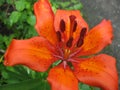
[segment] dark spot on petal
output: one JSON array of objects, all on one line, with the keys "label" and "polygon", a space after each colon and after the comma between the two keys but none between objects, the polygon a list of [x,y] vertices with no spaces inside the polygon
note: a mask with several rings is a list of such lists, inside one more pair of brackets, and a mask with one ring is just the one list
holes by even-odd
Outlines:
[{"label": "dark spot on petal", "polygon": [[74,37],[70,37],[66,44],[66,46],[70,48],[72,46],[73,38]]},{"label": "dark spot on petal", "polygon": [[81,33],[80,31],[80,36],[77,42],[77,47],[81,47],[82,46],[84,42],[84,37],[86,33],[87,29],[88,28],[82,28]]},{"label": "dark spot on petal", "polygon": [[60,31],[58,31],[56,32],[58,39],[59,43],[61,40],[61,35]]},{"label": "dark spot on petal", "polygon": [[74,21],[73,32],[75,32],[77,27],[77,23],[78,22]]},{"label": "dark spot on petal", "polygon": [[60,28],[61,32],[64,32],[65,30],[65,21],[62,19],[60,22]]}]

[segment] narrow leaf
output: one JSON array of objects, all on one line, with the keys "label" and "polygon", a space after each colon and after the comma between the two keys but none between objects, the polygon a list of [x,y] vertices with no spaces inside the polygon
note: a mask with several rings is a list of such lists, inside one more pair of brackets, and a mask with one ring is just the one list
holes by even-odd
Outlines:
[{"label": "narrow leaf", "polygon": [[0,86],[0,90],[29,90],[38,86],[39,84],[40,86],[40,81],[41,83],[40,79],[33,79],[31,80],[23,81],[19,83],[13,84],[11,84]]}]

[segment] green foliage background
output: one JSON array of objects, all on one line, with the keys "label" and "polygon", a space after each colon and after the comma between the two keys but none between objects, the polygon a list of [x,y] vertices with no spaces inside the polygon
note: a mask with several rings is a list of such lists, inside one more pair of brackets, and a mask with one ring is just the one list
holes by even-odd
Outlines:
[{"label": "green foliage background", "polygon": [[[5,52],[6,49],[10,43],[13,38],[18,39],[24,39],[32,37],[38,35],[35,30],[34,27],[36,21],[33,10],[33,4],[38,0],[0,0],[0,90],[50,90],[50,87],[46,79],[48,72],[36,72],[24,66],[16,65],[18,66],[10,67],[5,67],[3,64],[3,60],[4,60],[3,56]],[[55,13],[58,8],[60,9],[73,10],[75,9],[80,10],[81,10],[83,6],[82,5],[79,0],[57,0],[50,0],[50,1],[52,5],[52,9],[53,9]],[[79,89],[82,90],[99,90],[101,89],[93,87],[80,83],[79,85]]]}]

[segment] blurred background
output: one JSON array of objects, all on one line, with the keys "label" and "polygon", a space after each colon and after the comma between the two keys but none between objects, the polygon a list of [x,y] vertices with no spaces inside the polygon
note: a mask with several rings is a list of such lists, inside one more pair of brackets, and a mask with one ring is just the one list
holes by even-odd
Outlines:
[{"label": "blurred background", "polygon": [[[112,21],[114,32],[114,36],[112,45],[111,45],[104,50],[104,53],[109,53],[107,54],[111,55],[116,58],[117,62],[117,67],[119,75],[120,78],[120,1],[120,0],[94,0],[94,2],[93,2],[90,0],[81,0],[81,2],[83,5],[84,6],[82,10],[87,21],[90,27],[92,27],[97,24],[103,19],[108,19]],[[120,88],[120,79],[119,80],[119,90]]]},{"label": "blurred background", "polygon": [[[4,60],[3,56],[10,42],[13,38],[18,39],[25,39],[30,38],[34,36],[37,36],[37,34],[34,28],[35,23],[36,21],[33,10],[33,4],[38,0],[0,0],[0,90],[46,90],[50,90],[50,87],[46,80],[47,74],[47,72],[42,73],[33,71],[26,67],[19,65],[12,67],[5,67],[3,64],[3,60]],[[110,19],[112,22],[114,30],[114,37],[112,45],[109,46],[103,50],[103,52],[113,56],[117,59],[117,67],[119,74],[120,72],[120,60],[119,62],[120,54],[120,0],[93,0],[82,0],[50,0],[51,4],[52,4],[52,8],[55,13],[58,8],[60,9],[73,10],[75,10],[76,9],[81,11],[83,16],[88,23],[90,27],[91,28],[97,24],[103,19],[106,18],[106,19]],[[89,86],[82,83],[79,84],[79,89],[82,90],[101,90],[98,88]]]}]

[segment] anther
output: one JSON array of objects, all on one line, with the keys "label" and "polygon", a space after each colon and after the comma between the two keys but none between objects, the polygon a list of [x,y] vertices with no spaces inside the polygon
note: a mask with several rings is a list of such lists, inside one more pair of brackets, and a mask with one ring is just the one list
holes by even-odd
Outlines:
[{"label": "anther", "polygon": [[73,32],[75,32],[77,27],[77,23],[78,22],[74,21]]},{"label": "anther", "polygon": [[86,33],[87,29],[87,28],[84,27],[84,29],[83,27],[80,33],[80,37],[83,37],[83,39]]},{"label": "anther", "polygon": [[66,46],[70,48],[72,46],[73,38],[74,37],[70,37],[66,44]]},{"label": "anther", "polygon": [[84,37],[86,33],[87,29],[88,28],[82,28],[81,33],[80,31],[80,36],[77,42],[77,47],[81,47],[82,46],[84,42]]},{"label": "anther", "polygon": [[74,22],[76,18],[76,16],[72,15],[70,17],[69,15],[70,21],[70,23]]},{"label": "anther", "polygon": [[72,32],[75,32],[76,31],[77,23],[75,20],[76,18],[76,16],[72,15],[68,17],[70,18],[70,24]]},{"label": "anther", "polygon": [[60,22],[60,28],[61,32],[64,32],[65,30],[65,21],[62,19]]},{"label": "anther", "polygon": [[61,40],[61,35],[60,31],[58,31],[56,32],[58,39],[59,43]]}]

